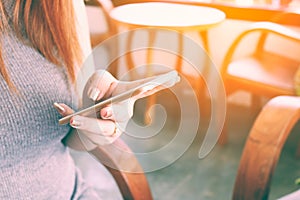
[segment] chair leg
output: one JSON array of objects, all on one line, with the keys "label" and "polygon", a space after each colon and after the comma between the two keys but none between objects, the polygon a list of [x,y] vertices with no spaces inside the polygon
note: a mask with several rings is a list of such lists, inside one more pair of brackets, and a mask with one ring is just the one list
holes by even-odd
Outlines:
[{"label": "chair leg", "polygon": [[127,42],[126,44],[126,48],[128,52],[125,54],[125,58],[127,69],[130,74],[131,81],[132,80],[136,80],[138,76],[136,71],[135,68],[134,70],[135,66],[133,59],[133,55],[131,51],[131,46],[133,42],[134,32],[135,31],[130,31],[128,34]]},{"label": "chair leg", "polygon": [[224,125],[220,136],[218,140],[218,144],[223,146],[223,145],[227,144],[228,140],[228,129],[227,116],[226,116]]},{"label": "chair leg", "polygon": [[251,95],[251,110],[256,113],[258,113],[260,110],[262,106],[261,102],[261,98],[259,96],[252,94]]},{"label": "chair leg", "polygon": [[[155,41],[155,39],[156,35],[155,30],[149,30],[149,37],[148,46],[149,48],[147,54],[147,66],[148,64],[147,71],[147,76],[153,76],[153,70],[151,66],[151,62],[153,61],[153,50],[150,48],[152,48]],[[144,122],[146,125],[150,123],[151,123],[154,114],[154,110],[152,108],[152,113],[151,112],[151,106],[155,104],[156,98],[155,94],[154,94],[149,97],[146,105],[146,109],[144,117]],[[151,117],[151,113],[152,115],[152,119]]]}]

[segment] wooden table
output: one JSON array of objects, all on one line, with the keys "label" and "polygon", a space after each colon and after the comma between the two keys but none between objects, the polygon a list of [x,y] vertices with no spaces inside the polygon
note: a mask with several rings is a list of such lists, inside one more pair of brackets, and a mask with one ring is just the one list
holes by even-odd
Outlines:
[{"label": "wooden table", "polygon": [[[145,3],[135,3],[118,6],[111,10],[110,15],[112,19],[116,24],[124,26],[131,30],[143,28],[150,28],[148,29],[149,34],[148,47],[152,47],[155,40],[155,31],[163,29],[172,30],[178,32],[178,51],[175,69],[180,73],[182,72],[183,38],[184,31],[196,31],[202,39],[204,49],[209,53],[209,47],[208,43],[207,30],[225,20],[225,13],[217,9],[203,6],[186,5],[182,4],[157,2],[147,2]],[[134,65],[130,55],[126,57],[127,61],[127,66],[131,72]],[[151,63],[152,57],[152,52],[151,48],[148,48],[147,59],[147,67]],[[198,95],[200,90],[200,83],[203,77],[199,76],[199,79],[196,78],[196,89]],[[153,94],[147,104],[148,109],[155,102]],[[132,33],[128,40],[128,50],[130,51],[130,45],[132,41]],[[152,69],[148,67],[147,70],[147,76],[153,75]],[[206,65],[208,62],[204,63],[206,74],[209,70]],[[144,121],[148,123],[150,119]]]},{"label": "wooden table", "polygon": [[[182,34],[187,31],[197,31],[202,39],[204,48],[209,52],[209,48],[207,34],[207,30],[225,20],[225,14],[220,10],[208,7],[201,6],[185,5],[172,3],[152,2],[148,2],[146,3],[137,3],[122,5],[114,8],[110,13],[111,18],[118,24],[125,26],[129,29],[146,28],[150,28],[165,29],[177,31],[181,33],[178,41],[180,53],[183,47],[183,39]],[[177,70],[181,71],[181,66],[182,62],[179,57],[176,67]],[[149,42],[153,44],[155,35],[154,33],[150,33],[150,37]],[[150,51],[148,57],[152,55]]]},{"label": "wooden table", "polygon": [[[256,21],[269,21],[276,17],[276,16],[280,15],[284,12],[292,12],[300,14],[300,7],[280,6],[272,6],[267,4],[263,5],[258,5],[254,3],[253,5],[240,5],[236,3],[232,0],[233,1],[217,0],[209,0],[211,1],[205,0],[163,0],[163,2],[168,2],[188,5],[203,6],[211,7],[218,9],[222,11],[226,14],[226,18],[231,19],[239,20]],[[300,22],[299,18],[289,18],[281,22],[284,24],[300,26]],[[118,6],[133,3],[137,0],[118,0],[113,2]],[[139,2],[162,2],[162,0],[139,0]]]}]

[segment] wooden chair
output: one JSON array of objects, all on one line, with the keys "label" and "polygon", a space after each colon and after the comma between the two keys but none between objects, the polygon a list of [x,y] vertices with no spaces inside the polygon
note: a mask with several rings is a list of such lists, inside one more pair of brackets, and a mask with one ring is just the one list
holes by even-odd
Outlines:
[{"label": "wooden chair", "polygon": [[272,98],[264,107],[258,116],[251,130],[242,154],[236,178],[232,199],[236,200],[257,199],[267,199],[270,189],[271,181],[283,147],[292,129],[300,118],[300,97],[290,96],[277,96],[279,97]]},{"label": "wooden chair", "polygon": [[[244,31],[238,35],[228,50],[221,67],[221,73],[225,86],[227,96],[239,90],[244,90],[252,93],[252,105],[256,110],[260,103],[258,97],[262,96],[270,98],[280,95],[295,95],[294,81],[294,76],[300,65],[300,61],[293,57],[286,55],[287,52],[284,48],[284,44],[293,45],[293,47],[300,47],[300,33],[274,22],[254,22]],[[238,47],[250,38],[258,35],[255,45],[254,51],[251,51],[249,54],[237,57],[236,54],[241,51]],[[220,139],[220,143],[226,143],[226,127],[225,127]],[[293,50],[289,49],[287,50],[294,53],[298,51],[298,59],[300,58],[299,49]],[[281,41],[280,46],[273,42],[274,41]],[[279,21],[279,18],[274,20]]]},{"label": "wooden chair", "polygon": [[143,172],[143,170],[138,161],[127,145],[120,139],[117,139],[113,144],[109,145],[101,146],[97,148],[90,152],[100,162],[107,168],[114,178],[119,188],[122,195],[125,200],[151,200],[152,198],[151,192],[145,175]]}]

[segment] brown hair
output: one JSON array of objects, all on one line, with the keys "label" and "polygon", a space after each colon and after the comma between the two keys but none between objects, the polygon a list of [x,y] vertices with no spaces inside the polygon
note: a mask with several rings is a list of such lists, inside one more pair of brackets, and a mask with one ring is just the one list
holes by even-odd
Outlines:
[{"label": "brown hair", "polygon": [[[72,83],[75,81],[75,66],[80,66],[82,59],[82,55],[76,32],[75,21],[75,16],[73,8],[72,0],[26,0],[16,0],[13,16],[13,24],[18,36],[21,36],[21,24],[25,26],[26,38],[27,36],[34,48],[38,50],[43,56],[51,62],[58,65],[65,65]],[[0,47],[0,73],[11,89],[14,88],[13,83],[10,81],[8,72],[5,67],[2,55],[2,50]],[[0,28],[1,32],[5,31],[5,28],[7,21],[2,3],[0,1],[0,13],[1,17]],[[0,46],[2,46],[0,42]]]}]

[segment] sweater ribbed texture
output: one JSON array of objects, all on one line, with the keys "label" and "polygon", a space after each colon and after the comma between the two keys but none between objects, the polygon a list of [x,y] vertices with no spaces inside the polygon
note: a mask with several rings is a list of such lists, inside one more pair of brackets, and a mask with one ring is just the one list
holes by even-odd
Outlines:
[{"label": "sweater ribbed texture", "polygon": [[[79,190],[78,185],[78,177],[76,177],[76,169],[67,148],[62,144],[61,140],[68,132],[70,128],[67,124],[63,126],[58,125],[59,114],[53,107],[53,102],[62,102],[74,107],[74,102],[73,93],[67,78],[66,72],[63,67],[59,67],[51,63],[47,60],[38,52],[30,46],[19,40],[13,32],[9,32],[1,35],[4,61],[11,78],[19,93],[17,94],[10,92],[8,87],[1,75],[0,78],[0,188],[0,199],[57,199],[61,200],[66,199],[71,199],[75,189]],[[11,1],[7,0],[4,4],[7,11],[11,12]]]}]

